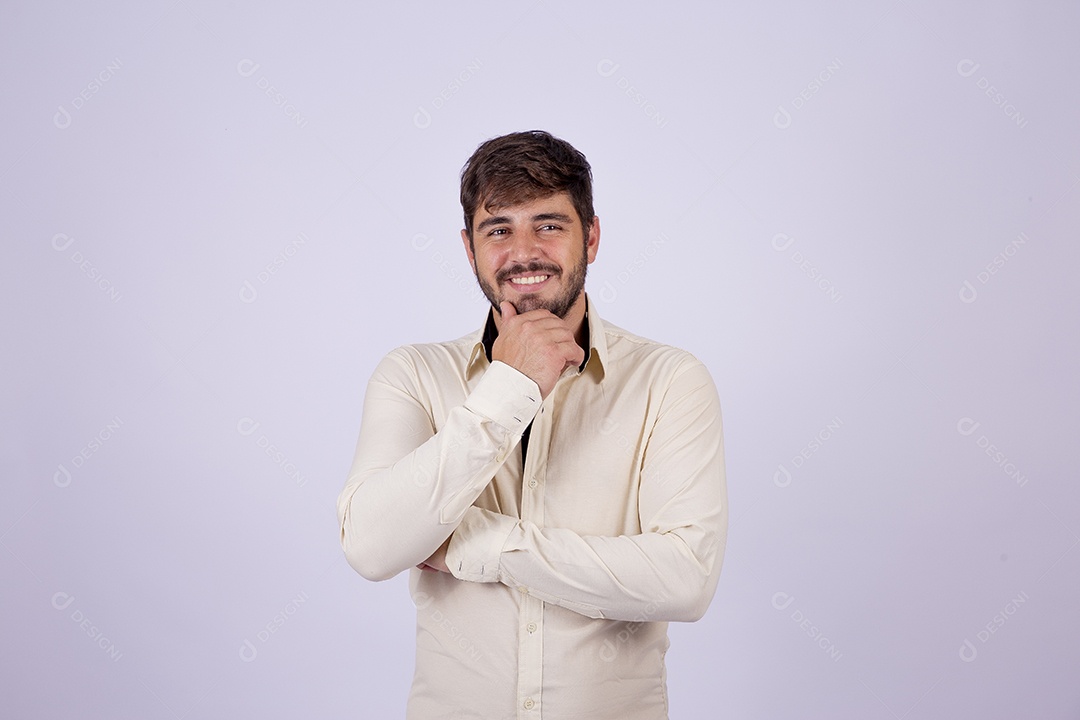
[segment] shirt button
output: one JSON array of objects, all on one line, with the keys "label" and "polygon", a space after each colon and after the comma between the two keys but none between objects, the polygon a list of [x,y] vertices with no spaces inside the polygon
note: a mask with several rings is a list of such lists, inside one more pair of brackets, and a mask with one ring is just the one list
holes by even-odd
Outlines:
[{"label": "shirt button", "polygon": [[538,484],[537,479],[533,478],[529,480],[528,484],[530,488],[536,488]]},{"label": "shirt button", "polygon": [[535,705],[535,701],[531,698],[527,698],[523,704],[524,709],[531,710]]},{"label": "shirt button", "polygon": [[519,592],[524,595],[524,594],[528,594],[528,588],[524,586],[519,586]]},{"label": "shirt button", "polygon": [[530,622],[527,626],[527,631],[530,633],[534,633],[537,629],[537,624],[534,622]]}]

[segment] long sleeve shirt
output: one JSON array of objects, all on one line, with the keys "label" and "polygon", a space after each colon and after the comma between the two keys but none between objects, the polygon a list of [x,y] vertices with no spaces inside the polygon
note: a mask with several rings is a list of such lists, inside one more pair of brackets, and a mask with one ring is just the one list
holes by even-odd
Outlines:
[{"label": "long sleeve shirt", "polygon": [[[687,352],[647,340],[605,323],[591,306],[587,313],[589,348],[583,367],[567,369],[545,400],[533,380],[485,354],[481,330],[451,342],[404,346],[389,353],[377,367],[367,387],[360,435],[350,475],[338,500],[341,540],[348,562],[364,577],[380,581],[410,569],[410,592],[417,609],[416,670],[407,709],[407,718],[655,719],[668,717],[664,657],[668,646],[667,621],[694,621],[703,615],[715,591],[723,557],[727,512],[721,413],[715,386],[706,368]],[[448,538],[447,574],[415,569]],[[524,463],[518,442],[530,423],[530,438]]]}]

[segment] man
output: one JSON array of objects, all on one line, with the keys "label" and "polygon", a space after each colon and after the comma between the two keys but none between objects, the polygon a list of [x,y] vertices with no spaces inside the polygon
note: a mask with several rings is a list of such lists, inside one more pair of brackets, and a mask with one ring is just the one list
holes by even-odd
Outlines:
[{"label": "man", "polygon": [[580,151],[542,131],[500,136],[479,146],[462,171],[465,253],[491,306],[483,329],[455,341],[399,347],[382,359],[368,385],[354,464],[338,503],[342,546],[351,565],[365,578],[382,581],[410,568],[410,591],[417,608],[416,670],[406,713],[411,718],[606,718],[655,720],[668,717],[664,665],[668,621],[695,621],[703,615],[714,593],[722,560],[727,514],[720,406],[712,380],[703,364],[684,351],[645,340],[602,321],[584,291],[586,268],[596,258],[601,228],[592,208],[591,168]]}]

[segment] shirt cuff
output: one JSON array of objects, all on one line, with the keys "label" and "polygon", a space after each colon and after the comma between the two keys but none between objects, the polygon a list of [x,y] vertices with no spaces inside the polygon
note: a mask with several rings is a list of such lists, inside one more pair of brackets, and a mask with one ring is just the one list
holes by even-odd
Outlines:
[{"label": "shirt cuff", "polygon": [[499,582],[500,559],[504,545],[517,526],[517,519],[471,505],[452,536],[447,549],[445,562],[452,575],[459,579],[474,582]]},{"label": "shirt cuff", "polygon": [[542,400],[538,385],[526,375],[514,368],[500,361],[494,361],[488,368],[464,404],[469,410],[489,419],[507,429],[513,436],[520,436],[539,410]]}]

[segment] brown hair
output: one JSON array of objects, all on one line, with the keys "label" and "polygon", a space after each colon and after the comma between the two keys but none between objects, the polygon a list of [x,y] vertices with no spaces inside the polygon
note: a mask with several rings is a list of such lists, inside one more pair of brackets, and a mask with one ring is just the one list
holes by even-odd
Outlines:
[{"label": "brown hair", "polygon": [[591,167],[583,154],[568,143],[544,131],[535,130],[496,137],[480,144],[461,171],[461,203],[464,213],[465,228],[471,241],[473,217],[481,203],[486,210],[523,203],[562,191],[568,192],[587,236],[594,216]]}]

